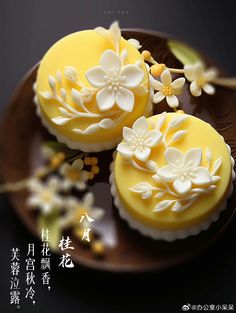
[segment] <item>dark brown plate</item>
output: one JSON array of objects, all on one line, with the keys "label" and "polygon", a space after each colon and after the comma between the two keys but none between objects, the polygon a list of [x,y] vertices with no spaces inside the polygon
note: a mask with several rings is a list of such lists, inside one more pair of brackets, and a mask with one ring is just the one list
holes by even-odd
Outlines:
[{"label": "dark brown plate", "polygon": [[[90,268],[114,272],[140,272],[158,270],[178,264],[190,258],[209,246],[225,229],[232,220],[235,214],[235,191],[229,203],[228,207],[221,215],[219,220],[211,225],[209,229],[196,236],[170,243],[156,241],[143,237],[135,231],[130,229],[126,223],[121,220],[113,203],[110,193],[109,178],[109,164],[112,159],[112,151],[97,154],[98,156],[102,172],[95,181],[90,184],[89,189],[94,192],[96,199],[96,206],[102,206],[106,211],[105,218],[97,225],[109,245],[104,259],[95,259],[90,250],[82,246],[77,239],[71,237],[75,250],[72,254],[73,258],[77,263]],[[40,143],[51,137],[42,126],[40,120],[36,115],[32,87],[36,76],[37,66],[34,66],[22,79],[14,93],[1,127],[1,173],[5,182],[14,182],[29,176],[42,162],[39,151]],[[204,95],[198,98],[191,97],[186,87],[181,98],[181,106],[185,112],[199,117],[213,125],[231,147],[234,158],[236,157],[236,96],[234,91],[218,87],[215,96]],[[170,52],[166,44],[166,38],[158,33],[135,30],[129,30],[122,32],[126,38],[137,38],[145,49],[149,49],[159,61],[171,67],[181,67],[181,65]],[[26,206],[26,190],[9,194],[11,200],[19,216],[33,234],[37,235],[36,216]],[[155,114],[169,109],[164,103],[156,105]]]}]

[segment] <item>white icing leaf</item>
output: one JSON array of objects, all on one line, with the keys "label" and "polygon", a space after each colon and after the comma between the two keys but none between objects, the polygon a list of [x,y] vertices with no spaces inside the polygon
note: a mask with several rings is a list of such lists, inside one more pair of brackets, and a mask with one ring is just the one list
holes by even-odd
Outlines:
[{"label": "white icing leaf", "polygon": [[209,148],[208,146],[206,149],[206,157],[209,163],[211,162],[212,157],[212,153],[210,149]]},{"label": "white icing leaf", "polygon": [[152,195],[152,190],[156,190],[157,189],[150,184],[146,182],[142,182],[140,183],[139,183],[128,189],[131,191],[135,193],[141,194],[140,195],[142,199],[147,199],[151,197]]},{"label": "white icing leaf", "polygon": [[73,81],[71,82],[76,82],[77,80],[77,72],[75,68],[71,66],[67,66],[65,69],[64,74],[68,80]]},{"label": "white icing leaf", "polygon": [[53,76],[51,75],[49,75],[49,80],[48,80],[50,88],[51,88],[51,90],[55,92],[56,84],[56,82]]},{"label": "white icing leaf", "polygon": [[124,63],[127,58],[127,56],[128,54],[126,49],[123,49],[121,53],[121,61],[123,65]]},{"label": "white icing leaf", "polygon": [[103,119],[99,122],[99,126],[105,129],[107,129],[113,127],[114,123],[115,122],[111,119],[109,118],[105,118]]},{"label": "white icing leaf", "polygon": [[72,87],[71,93],[73,101],[80,107],[83,107],[83,100],[82,96],[79,91],[73,88]]},{"label": "white icing leaf", "polygon": [[83,132],[83,134],[91,134],[97,132],[100,128],[98,124],[92,124],[86,128]]},{"label": "white icing leaf", "polygon": [[61,88],[60,90],[60,94],[63,100],[66,101],[66,92],[64,88]]},{"label": "white icing leaf", "polygon": [[165,192],[158,192],[155,196],[155,198],[159,199],[165,195]]},{"label": "white icing leaf", "polygon": [[40,94],[43,98],[48,99],[46,100],[53,99],[54,98],[53,93],[49,91],[43,91],[45,92],[40,92]]},{"label": "white icing leaf", "polygon": [[169,124],[169,128],[172,129],[177,127],[180,126],[181,123],[185,121],[185,120],[189,118],[189,116],[184,114],[180,116],[178,116],[173,118]]},{"label": "white icing leaf", "polygon": [[119,44],[121,36],[121,31],[119,27],[119,23],[116,21],[112,23],[109,30],[111,31],[113,39],[114,44],[116,51],[119,51]]},{"label": "white icing leaf", "polygon": [[214,163],[213,172],[214,174],[217,173],[217,172],[219,169],[222,163],[222,157],[219,157]]},{"label": "white icing leaf", "polygon": [[182,207],[183,207],[181,203],[178,201],[176,201],[171,210],[175,212],[177,212],[182,211]]},{"label": "white icing leaf", "polygon": [[153,212],[159,212],[164,210],[168,208],[173,204],[174,200],[164,200],[159,203],[157,205],[153,210]]},{"label": "white icing leaf", "polygon": [[128,42],[132,44],[135,48],[139,50],[142,46],[140,45],[139,41],[133,38],[129,39],[128,38]]},{"label": "white icing leaf", "polygon": [[69,111],[62,107],[57,108],[59,109],[59,111],[64,115],[62,116],[69,117],[73,117],[73,113],[72,115]]},{"label": "white icing leaf", "polygon": [[180,130],[176,132],[175,132],[173,136],[171,141],[172,143],[177,141],[181,139],[183,135],[187,133],[189,131],[185,130]]},{"label": "white icing leaf", "polygon": [[152,160],[150,160],[146,162],[146,164],[147,168],[154,172],[156,172],[158,170],[158,166],[156,162]]},{"label": "white icing leaf", "polygon": [[70,121],[72,118],[70,118],[58,116],[58,117],[52,119],[53,123],[55,123],[57,125],[63,125]]},{"label": "white icing leaf", "polygon": [[61,71],[57,70],[56,76],[56,80],[60,86],[61,83],[62,77]]},{"label": "white icing leaf", "polygon": [[212,182],[214,183],[220,180],[222,178],[220,176],[214,175],[216,176],[212,176]]},{"label": "white icing leaf", "polygon": [[163,112],[161,113],[156,125],[156,127],[159,131],[161,129],[163,125],[166,120],[166,112]]}]

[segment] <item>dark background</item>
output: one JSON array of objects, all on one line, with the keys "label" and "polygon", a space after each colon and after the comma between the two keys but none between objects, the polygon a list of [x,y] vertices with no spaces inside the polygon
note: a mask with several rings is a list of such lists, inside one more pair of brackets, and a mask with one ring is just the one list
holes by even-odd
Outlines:
[{"label": "dark background", "polygon": [[[17,83],[24,73],[39,60],[50,46],[60,38],[69,33],[83,29],[93,28],[99,25],[107,27],[115,19],[119,20],[121,27],[130,27],[152,29],[167,33],[182,39],[205,52],[214,59],[228,72],[232,75],[236,75],[236,34],[234,1],[193,1],[187,0],[169,1],[148,0],[138,1],[125,0],[113,1],[43,0],[39,1],[33,0],[0,0],[0,107],[2,114]],[[9,304],[10,266],[10,249],[14,246],[18,246],[24,254],[28,242],[36,242],[36,250],[40,251],[40,246],[15,215],[6,196],[1,196],[0,207],[0,238],[1,242],[0,257],[0,312],[52,312],[105,313],[142,312],[149,313],[180,312],[183,304],[236,304],[236,222],[227,231],[210,249],[191,261],[179,267],[160,273],[154,273],[143,275],[111,275],[103,273],[98,273],[77,267],[73,269],[57,269],[58,257],[53,257],[52,288],[50,292],[40,286],[40,282],[36,286],[36,303],[35,307],[28,303],[23,301],[19,310],[12,308]]]}]

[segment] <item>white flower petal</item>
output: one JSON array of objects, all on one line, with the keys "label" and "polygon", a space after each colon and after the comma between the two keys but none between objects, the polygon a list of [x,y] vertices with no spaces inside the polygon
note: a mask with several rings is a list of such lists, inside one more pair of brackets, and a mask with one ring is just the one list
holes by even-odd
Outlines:
[{"label": "white flower petal", "polygon": [[115,104],[115,93],[113,89],[109,90],[109,89],[107,86],[99,91],[98,92],[96,96],[97,103],[100,111],[105,111],[111,109]]},{"label": "white flower petal", "polygon": [[196,83],[198,82],[194,81],[190,84],[190,90],[193,96],[197,97],[200,96],[202,92],[200,86]]},{"label": "white flower petal", "polygon": [[42,210],[45,214],[49,214],[51,212],[52,208],[52,207],[51,203],[42,203],[41,206]]},{"label": "white flower petal", "polygon": [[82,170],[80,174],[81,180],[86,181],[88,180],[88,172],[86,170]]},{"label": "white flower petal", "polygon": [[127,158],[131,158],[134,154],[134,150],[129,145],[125,143],[120,143],[117,147],[117,151],[122,155]]},{"label": "white flower petal", "polygon": [[152,82],[152,86],[155,90],[159,91],[162,90],[163,86],[163,85],[160,81],[153,79]]},{"label": "white flower petal", "polygon": [[113,73],[120,70],[121,65],[121,61],[119,56],[112,50],[108,49],[102,54],[100,62],[101,65],[107,73]]},{"label": "white flower petal", "polygon": [[135,156],[138,160],[142,161],[146,161],[150,155],[151,151],[151,149],[147,147],[143,148],[145,149],[141,149],[137,148],[135,151]]},{"label": "white flower petal", "polygon": [[143,132],[143,133],[148,131],[148,123],[145,117],[143,116],[139,118],[138,118],[133,125],[132,129],[133,129],[135,133],[140,133],[140,131]]},{"label": "white flower petal", "polygon": [[105,212],[104,211],[102,208],[96,208],[96,207],[92,209],[90,216],[92,218],[96,221],[102,218],[103,217]]},{"label": "white flower petal", "polygon": [[175,190],[180,194],[184,194],[186,193],[191,189],[192,185],[191,181],[187,178],[183,179],[178,178],[174,181],[173,185]]},{"label": "white flower petal", "polygon": [[148,147],[152,147],[157,145],[160,141],[162,137],[162,133],[160,131],[152,130],[150,131],[149,131],[145,137],[145,145]]},{"label": "white flower petal", "polygon": [[217,76],[217,70],[215,68],[211,68],[211,69],[206,70],[203,75],[207,82],[210,82],[214,80]]},{"label": "white flower petal", "polygon": [[53,192],[58,190],[60,183],[59,184],[59,179],[56,177],[51,177],[48,182],[48,188],[53,191]]},{"label": "white flower petal", "polygon": [[189,150],[188,151],[184,158],[184,166],[188,168],[191,167],[197,167],[201,164],[202,158],[202,152],[201,148],[193,148]]},{"label": "white flower petal", "polygon": [[179,78],[175,80],[171,83],[171,85],[173,89],[181,89],[183,86],[185,82],[185,78],[181,77],[183,78]]},{"label": "white flower petal", "polygon": [[171,165],[175,167],[178,167],[183,165],[184,163],[184,156],[181,152],[181,151],[175,148],[171,147],[172,148],[168,148],[165,152],[165,157],[167,162]]},{"label": "white flower petal", "polygon": [[124,127],[123,130],[123,137],[126,142],[131,143],[133,140],[133,136],[134,138],[135,134],[133,130],[133,129],[126,127]]},{"label": "white flower petal", "polygon": [[123,76],[122,81],[122,85],[127,88],[134,88],[138,86],[142,81],[144,77],[144,73],[142,69],[135,65],[131,64],[124,66],[121,72],[121,76]]},{"label": "white flower petal", "polygon": [[72,167],[80,171],[80,169],[81,171],[84,165],[84,162],[82,161],[83,160],[79,158],[77,159],[72,163]]},{"label": "white flower petal", "polygon": [[161,80],[164,86],[169,86],[171,84],[172,80],[172,79],[169,69],[168,71],[167,69],[163,71],[161,75]]},{"label": "white flower petal", "polygon": [[205,86],[204,84],[202,88],[207,94],[212,95],[215,93],[215,87],[210,84],[205,84]]},{"label": "white flower petal", "polygon": [[104,67],[98,66],[97,66],[88,70],[85,75],[90,84],[95,87],[100,88],[104,87],[106,84],[106,78],[105,80],[106,73],[103,68]]},{"label": "white flower petal", "polygon": [[83,201],[84,206],[87,207],[92,207],[94,203],[95,198],[94,197],[93,193],[91,192],[89,192],[85,194],[82,201]]},{"label": "white flower petal", "polygon": [[202,63],[200,62],[199,62],[192,65],[186,65],[184,68],[185,77],[191,82],[196,81],[204,72],[204,67]]},{"label": "white flower petal", "polygon": [[162,91],[158,91],[153,97],[153,101],[154,103],[158,103],[162,101],[165,97],[165,96]]},{"label": "white flower petal", "polygon": [[116,94],[116,102],[117,106],[123,110],[128,112],[132,112],[133,111],[134,103],[134,93],[129,90],[123,87],[119,87],[118,90],[118,92]]},{"label": "white flower petal", "polygon": [[139,42],[139,41],[133,38],[129,39],[128,38],[128,42],[133,45],[136,49],[140,49],[142,47]]},{"label": "white flower petal", "polygon": [[86,189],[86,183],[84,181],[80,180],[81,181],[77,181],[75,184],[75,186],[77,189],[82,191],[82,190]]},{"label": "white flower petal", "polygon": [[27,200],[27,204],[31,207],[35,207],[33,208],[37,207],[40,207],[41,203],[41,201],[38,196],[39,195],[34,195],[30,196]]},{"label": "white flower petal", "polygon": [[167,181],[172,181],[177,178],[177,175],[174,173],[173,168],[173,167],[169,165],[165,165],[167,166],[164,166],[159,169],[158,168],[157,174],[163,179]]},{"label": "white flower petal", "polygon": [[60,174],[64,176],[66,175],[71,166],[72,165],[70,165],[67,163],[63,163],[60,168]]},{"label": "white flower petal", "polygon": [[210,184],[212,180],[208,170],[204,167],[199,167],[193,170],[194,174],[192,175],[191,176],[191,181],[196,185],[201,185]]},{"label": "white flower petal", "polygon": [[168,95],[167,97],[166,95],[166,100],[168,104],[171,108],[175,108],[178,107],[179,103],[179,102],[178,98],[174,95]]},{"label": "white flower petal", "polygon": [[67,191],[73,186],[73,182],[71,180],[67,179],[66,179],[63,181],[63,185],[62,186],[65,191]]}]

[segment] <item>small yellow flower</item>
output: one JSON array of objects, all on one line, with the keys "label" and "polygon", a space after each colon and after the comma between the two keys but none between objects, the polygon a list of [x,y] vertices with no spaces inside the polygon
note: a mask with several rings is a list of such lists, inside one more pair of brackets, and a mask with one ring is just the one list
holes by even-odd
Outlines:
[{"label": "small yellow flower", "polygon": [[161,102],[165,97],[167,102],[167,103],[171,108],[175,108],[179,106],[179,101],[176,95],[179,95],[182,91],[185,82],[185,78],[179,78],[173,81],[171,75],[170,71],[166,69],[162,72],[161,77],[160,76],[161,81],[155,80],[154,79],[151,81],[152,85],[153,88],[158,91],[153,97],[153,103],[157,103]]},{"label": "small yellow flower", "polygon": [[83,169],[84,163],[81,159],[77,159],[71,165],[67,163],[65,163],[61,166],[60,170],[60,174],[64,177],[64,182],[63,187],[64,185],[64,190],[68,190],[73,187],[77,188],[79,190],[83,190],[87,187],[86,182],[88,178],[88,172],[84,170]]},{"label": "small yellow flower", "polygon": [[98,166],[94,165],[93,167],[92,165],[91,172],[94,174],[98,174],[100,172],[100,168]]},{"label": "small yellow flower", "polygon": [[185,65],[184,69],[185,77],[191,82],[190,86],[190,90],[192,95],[197,97],[201,95],[202,91],[202,90],[211,95],[215,93],[215,87],[209,83],[213,81],[217,77],[217,73],[216,69],[212,68],[206,70],[204,66],[205,65],[200,62],[199,62],[192,65]]},{"label": "small yellow flower", "polygon": [[53,156],[52,157],[50,160],[50,164],[51,168],[55,169],[58,168],[65,159],[65,154],[61,152],[58,153]]},{"label": "small yellow flower", "polygon": [[63,200],[60,194],[59,193],[61,186],[61,182],[58,178],[53,176],[53,177],[49,178],[46,182],[42,182],[38,179],[34,179],[30,181],[28,186],[29,190],[31,193],[27,200],[28,205],[33,208],[37,208],[41,210],[43,214],[47,214],[51,213],[54,209],[58,209],[62,208],[63,204]]}]

